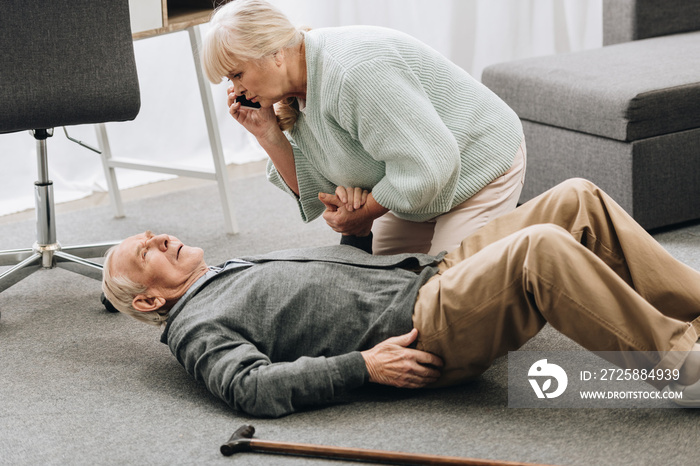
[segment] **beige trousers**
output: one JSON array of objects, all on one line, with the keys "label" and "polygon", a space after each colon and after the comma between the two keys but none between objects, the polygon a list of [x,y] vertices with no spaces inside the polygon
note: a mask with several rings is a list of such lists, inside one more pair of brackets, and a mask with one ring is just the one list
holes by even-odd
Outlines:
[{"label": "beige trousers", "polygon": [[[437,386],[459,383],[485,371],[496,358],[518,348],[535,335],[547,323],[585,348],[593,351],[642,352],[646,368],[678,369],[699,336],[691,322],[700,315],[700,273],[676,260],[606,194],[586,180],[576,179],[567,181],[509,213],[498,218],[467,238],[439,264],[439,272],[420,289],[412,319],[419,332],[417,348],[441,356],[446,363]],[[622,367],[640,367],[639,353],[615,353],[619,359],[610,361]]]},{"label": "beige trousers", "polygon": [[507,172],[494,180],[473,196],[444,214],[424,222],[414,222],[402,219],[389,212],[374,221],[372,229],[373,237],[372,249],[374,254],[384,255],[408,252],[417,253],[425,253],[436,255],[443,251],[450,251],[458,247],[463,239],[486,224],[491,220],[516,208],[523,186],[526,168],[526,146],[523,138],[512,165]]}]

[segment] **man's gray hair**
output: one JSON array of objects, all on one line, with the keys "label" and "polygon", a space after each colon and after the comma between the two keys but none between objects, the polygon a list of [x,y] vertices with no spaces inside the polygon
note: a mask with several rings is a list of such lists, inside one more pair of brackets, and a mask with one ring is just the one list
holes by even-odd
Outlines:
[{"label": "man's gray hair", "polygon": [[121,312],[130,316],[142,322],[157,326],[165,325],[170,311],[163,309],[147,312],[137,310],[133,306],[133,301],[136,296],[147,292],[147,287],[132,280],[125,276],[120,276],[112,274],[111,265],[111,260],[117,246],[114,246],[106,252],[103,267],[103,271],[102,290],[106,297],[115,308]]}]

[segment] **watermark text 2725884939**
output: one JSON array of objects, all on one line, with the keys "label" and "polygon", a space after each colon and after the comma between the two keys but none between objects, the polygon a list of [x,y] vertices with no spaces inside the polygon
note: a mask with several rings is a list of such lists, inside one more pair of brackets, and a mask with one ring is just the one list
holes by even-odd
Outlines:
[{"label": "watermark text 2725884939", "polygon": [[[590,352],[581,350],[549,352],[533,351],[519,351],[508,353],[508,406],[515,408],[587,408],[619,408],[623,407],[670,408],[679,407],[671,401],[682,397],[682,393],[663,388],[670,383],[677,381],[680,375],[678,369],[661,368],[652,366],[660,357],[656,354],[636,352]],[[612,365],[611,361],[621,366]]]}]

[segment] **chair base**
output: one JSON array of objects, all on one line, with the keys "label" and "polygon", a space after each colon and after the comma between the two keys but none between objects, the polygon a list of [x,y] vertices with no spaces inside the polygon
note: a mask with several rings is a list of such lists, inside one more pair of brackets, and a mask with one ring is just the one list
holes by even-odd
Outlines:
[{"label": "chair base", "polygon": [[56,239],[55,214],[55,208],[53,194],[53,184],[48,175],[48,167],[46,138],[53,136],[53,128],[32,130],[37,146],[37,161],[38,179],[35,183],[36,218],[36,241],[32,248],[0,251],[0,266],[11,266],[11,268],[0,274],[0,292],[12,286],[41,268],[48,269],[58,267],[98,280],[102,280],[102,265],[85,259],[103,256],[107,250],[117,243],[113,242],[98,243],[90,245],[74,246],[63,248]]},{"label": "chair base", "polygon": [[85,259],[103,256],[108,249],[118,243],[110,242],[108,243],[98,243],[89,245],[73,246],[62,248],[58,243],[42,246],[36,244],[31,248],[0,251],[0,266],[12,266],[10,269],[0,274],[0,293],[40,269],[49,269],[58,267],[98,280],[102,280],[102,265]]}]

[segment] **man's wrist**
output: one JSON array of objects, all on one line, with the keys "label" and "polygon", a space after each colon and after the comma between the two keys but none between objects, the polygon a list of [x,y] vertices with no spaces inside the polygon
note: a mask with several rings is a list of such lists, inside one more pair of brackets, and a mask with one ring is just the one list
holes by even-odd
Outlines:
[{"label": "man's wrist", "polygon": [[377,379],[375,367],[375,359],[371,354],[370,350],[366,350],[361,352],[361,354],[364,360],[367,371],[369,375],[369,382],[376,383]]}]

